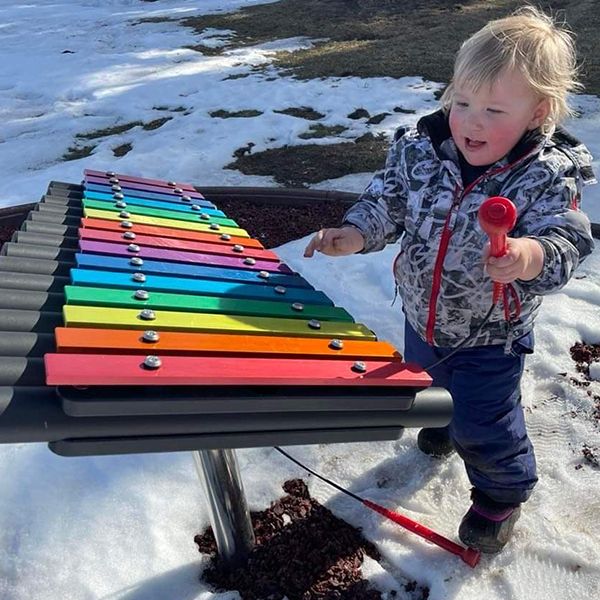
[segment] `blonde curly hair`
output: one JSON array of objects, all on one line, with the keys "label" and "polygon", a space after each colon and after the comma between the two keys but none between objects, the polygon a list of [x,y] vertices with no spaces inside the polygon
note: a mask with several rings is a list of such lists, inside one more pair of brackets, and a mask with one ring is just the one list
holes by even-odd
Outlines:
[{"label": "blonde curly hair", "polygon": [[549,101],[549,115],[541,127],[543,133],[549,133],[565,118],[574,114],[568,103],[568,93],[579,91],[584,87],[577,81],[577,63],[573,34],[563,23],[557,24],[553,18],[533,6],[524,6],[505,18],[491,21],[464,42],[458,52],[455,61],[453,78],[441,97],[442,108],[448,113],[452,101],[455,82],[465,83],[475,91],[484,85],[490,85],[503,71],[516,69],[523,75],[535,93]]}]

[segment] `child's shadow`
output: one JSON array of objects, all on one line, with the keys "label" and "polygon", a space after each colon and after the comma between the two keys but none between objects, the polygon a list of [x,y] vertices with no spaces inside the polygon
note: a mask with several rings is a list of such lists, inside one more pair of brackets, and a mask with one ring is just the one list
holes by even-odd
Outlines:
[{"label": "child's shadow", "polygon": [[[454,460],[455,456],[443,459],[432,458],[425,455],[417,448],[416,439],[413,435],[408,438],[405,434],[397,444],[396,455],[380,462],[354,479],[347,489],[353,493],[377,503],[388,503],[390,510],[397,506],[399,511],[404,509],[423,514],[428,514],[439,508],[433,506],[431,511],[425,511],[414,499],[415,494],[441,473],[447,466],[447,461]],[[332,495],[328,503],[333,506],[345,506],[354,501],[341,493]]]}]

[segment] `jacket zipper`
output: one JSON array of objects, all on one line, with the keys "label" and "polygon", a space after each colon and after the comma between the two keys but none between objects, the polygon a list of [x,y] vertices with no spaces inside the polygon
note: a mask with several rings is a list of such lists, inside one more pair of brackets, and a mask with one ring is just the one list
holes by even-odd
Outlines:
[{"label": "jacket zipper", "polygon": [[512,167],[525,158],[530,153],[527,153],[511,163],[492,171],[490,171],[481,175],[464,189],[462,193],[458,194],[459,187],[458,184],[455,188],[453,201],[444,224],[434,268],[432,287],[430,295],[428,317],[426,332],[426,340],[429,345],[434,345],[434,333],[436,321],[436,314],[437,302],[441,286],[443,265],[449,244],[453,231],[449,226],[453,214],[455,210],[460,204],[465,196],[483,179],[490,176],[496,175]]},{"label": "jacket zipper", "polygon": [[441,286],[441,275],[447,250],[452,233],[452,231],[449,227],[451,217],[455,209],[459,204],[464,196],[474,183],[464,190],[462,194],[457,194],[458,190],[458,184],[455,188],[453,201],[445,221],[435,262],[432,286],[430,296],[428,318],[426,332],[426,340],[429,345],[433,345],[434,341],[433,337],[435,326],[437,301]]}]

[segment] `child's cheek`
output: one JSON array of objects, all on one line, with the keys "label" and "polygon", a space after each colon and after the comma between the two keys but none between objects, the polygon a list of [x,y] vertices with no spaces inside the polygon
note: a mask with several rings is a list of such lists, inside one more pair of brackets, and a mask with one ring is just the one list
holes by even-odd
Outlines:
[{"label": "child's cheek", "polygon": [[459,123],[460,121],[458,117],[455,112],[456,111],[451,110],[449,117],[449,125],[452,136],[455,140],[459,131],[460,127]]}]

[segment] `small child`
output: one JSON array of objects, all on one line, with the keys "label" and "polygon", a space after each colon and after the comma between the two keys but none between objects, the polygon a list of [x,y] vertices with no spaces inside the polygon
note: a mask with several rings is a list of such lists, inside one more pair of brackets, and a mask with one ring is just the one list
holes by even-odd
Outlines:
[{"label": "small child", "polygon": [[[543,296],[562,288],[594,246],[589,221],[579,209],[582,186],[595,182],[588,150],[558,125],[570,112],[567,102],[568,92],[577,89],[574,45],[570,34],[539,10],[527,5],[508,17],[490,22],[462,44],[455,61],[454,75],[441,100],[442,109],[419,120],[415,130],[397,130],[383,171],[376,174],[358,201],[345,215],[341,228],[323,229],[313,236],[303,255],[310,258],[315,250],[331,256],[377,251],[401,238],[400,251],[394,263],[395,284],[403,302],[405,322],[405,360],[427,367],[435,385],[450,390],[455,410],[449,428],[420,430],[418,440],[420,450],[441,457],[456,450],[464,461],[472,487],[472,504],[459,526],[459,538],[469,546],[491,553],[500,551],[511,536],[522,503],[528,499],[537,480],[533,448],[526,431],[519,387],[526,354],[533,352],[533,325]],[[490,196],[506,196],[516,205],[518,217],[504,257],[490,257],[488,239],[478,222],[478,208]],[[505,284],[504,302],[510,305],[510,316],[497,309],[485,320],[492,303],[493,281]]]}]

